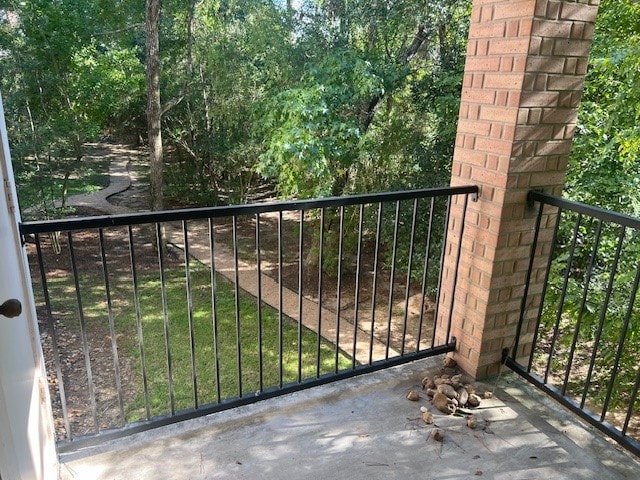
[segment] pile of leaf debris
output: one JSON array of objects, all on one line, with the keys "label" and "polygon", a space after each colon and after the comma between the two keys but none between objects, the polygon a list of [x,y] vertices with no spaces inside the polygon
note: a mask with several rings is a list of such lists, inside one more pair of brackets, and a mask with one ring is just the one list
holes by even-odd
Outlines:
[{"label": "pile of leaf debris", "polygon": [[[437,372],[425,376],[422,380],[422,396],[419,391],[411,390],[407,393],[407,399],[411,401],[418,401],[426,394],[432,407],[442,413],[449,415],[455,415],[466,419],[466,426],[474,430],[479,423],[473,411],[479,407],[483,399],[493,398],[492,391],[480,391],[469,377],[460,372],[455,361],[449,357],[445,357],[442,368]],[[429,407],[421,406],[422,417],[423,422],[430,425],[434,423],[433,416]],[[436,428],[432,434],[433,438],[438,441],[443,441]]]}]

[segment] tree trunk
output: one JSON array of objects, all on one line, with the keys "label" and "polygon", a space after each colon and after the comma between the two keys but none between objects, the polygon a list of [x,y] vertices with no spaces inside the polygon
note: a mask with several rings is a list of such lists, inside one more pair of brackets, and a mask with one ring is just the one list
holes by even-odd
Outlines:
[{"label": "tree trunk", "polygon": [[[396,56],[396,63],[403,66],[407,65],[429,37],[431,33],[431,26],[420,25],[411,44],[406,49],[404,52],[399,52]],[[371,124],[374,118],[377,106],[382,99],[394,91],[404,80],[406,76],[401,79],[397,80],[393,86],[387,92],[375,95],[367,101],[360,115],[360,126],[363,133],[367,131]]]},{"label": "tree trunk", "polygon": [[160,92],[160,76],[161,70],[159,52],[159,34],[158,30],[159,24],[160,0],[146,0],[146,69],[147,91],[147,115],[150,168],[150,185],[151,207],[153,211],[163,210],[163,153],[161,127],[161,118],[162,114]]}]

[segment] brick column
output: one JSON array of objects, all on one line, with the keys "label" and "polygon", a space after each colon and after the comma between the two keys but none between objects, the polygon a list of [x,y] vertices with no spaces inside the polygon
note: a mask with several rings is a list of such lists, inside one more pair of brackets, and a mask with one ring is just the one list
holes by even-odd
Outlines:
[{"label": "brick column", "polygon": [[[526,196],[529,189],[540,188],[555,195],[561,193],[574,132],[599,0],[474,0],[473,5],[457,136],[452,171],[452,185],[477,184],[481,188],[478,202],[470,203],[467,215],[456,291],[451,291],[455,253],[448,256],[443,267],[443,283],[437,334],[445,335],[451,298],[455,297],[452,331],[458,342],[455,358],[463,369],[478,378],[496,374],[499,369],[502,349],[511,346],[518,321],[536,216],[526,208]],[[534,308],[541,288],[539,279],[531,285],[530,296]],[[453,204],[449,235],[455,235],[455,221],[461,205]],[[518,355],[527,355],[532,344],[524,341]]]}]

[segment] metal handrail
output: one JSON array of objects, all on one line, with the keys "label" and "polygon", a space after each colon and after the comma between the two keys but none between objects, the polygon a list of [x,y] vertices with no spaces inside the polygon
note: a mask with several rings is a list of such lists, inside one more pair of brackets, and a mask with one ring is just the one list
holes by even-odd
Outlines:
[{"label": "metal handrail", "polygon": [[538,190],[533,190],[528,193],[528,200],[531,204],[537,202],[582,214],[587,216],[596,218],[606,222],[615,223],[619,225],[640,230],[640,219],[632,216],[571,200],[551,195]]},{"label": "metal handrail", "polygon": [[[632,417],[639,413],[634,409],[640,390],[640,372],[629,380],[633,386],[627,393],[623,411],[625,419],[621,422],[608,421],[615,383],[620,382],[622,353],[629,345],[629,333],[633,327],[633,319],[637,314],[637,300],[640,296],[640,260],[637,256],[638,246],[635,242],[640,232],[640,218],[557,197],[538,191],[530,191],[528,195],[529,205],[533,208],[539,203],[520,313],[513,345],[503,350],[503,363],[508,367],[573,412],[635,454],[640,456],[640,439],[629,435],[628,428]],[[591,324],[587,323],[587,304],[595,305],[592,295],[597,275],[602,275],[603,285],[597,291],[603,295],[591,316]],[[605,400],[588,403],[587,399],[593,392],[593,381],[599,371]],[[580,351],[586,359],[588,370],[585,378],[575,375],[574,361]],[[600,366],[597,362],[598,353],[605,349],[610,350],[611,362]],[[616,295],[619,306],[616,321],[612,323],[609,309]],[[549,286],[558,281],[558,298],[553,297],[553,303],[549,304]],[[552,276],[552,267],[555,261],[562,262],[558,271],[562,278]],[[612,328],[616,340],[607,342],[603,331]],[[570,285],[580,295],[571,300],[568,294]],[[530,294],[532,282],[538,285],[540,293]],[[584,342],[585,327],[591,332],[590,342]],[[602,254],[602,243],[608,239],[609,251]],[[617,278],[629,278],[622,288]],[[545,306],[551,309],[545,324]],[[545,345],[538,342],[546,335],[549,340]],[[552,221],[542,222],[543,215],[547,215]],[[528,357],[528,361],[521,363],[518,358]],[[537,310],[535,317],[529,314],[531,309]],[[544,237],[539,233],[546,229],[548,234]],[[599,413],[593,413],[590,409],[600,409]],[[561,339],[566,339],[563,351]]]},{"label": "metal handrail", "polygon": [[133,213],[127,214],[94,216],[88,217],[24,222],[19,225],[22,235],[93,228],[99,228],[188,220],[192,220],[260,214],[269,212],[302,211],[332,207],[334,208],[362,204],[370,204],[382,202],[393,202],[418,198],[429,198],[467,194],[477,195],[480,187],[473,185],[435,188],[366,194],[360,194],[338,197],[329,197],[318,199],[296,200],[225,206],[168,210],[170,211]]},{"label": "metal handrail", "polygon": [[[19,226],[30,253],[35,290],[40,293],[39,309],[48,333],[50,375],[55,374],[56,384],[51,386],[51,399],[57,399],[58,447],[60,452],[167,424],[447,352],[456,348],[450,320],[442,322],[437,310],[425,315],[426,295],[438,306],[442,283],[455,285],[457,274],[443,278],[440,266],[445,255],[452,255],[459,265],[466,209],[469,199],[477,199],[478,186],[458,186],[316,199],[66,219],[24,223]],[[180,316],[188,332],[187,356],[178,361],[185,370],[191,399],[176,401],[173,389],[176,385],[173,326],[176,316],[167,296],[169,271],[177,278],[184,269],[185,313]],[[135,315],[128,321],[130,349],[136,349],[134,388],[142,404],[134,422],[127,418],[125,388],[120,380],[121,336],[117,328],[120,314],[113,306],[126,304]],[[148,327],[165,340],[153,346],[157,359],[164,356],[166,378],[159,380],[168,393],[167,405],[152,408],[150,394]],[[303,291],[307,256],[312,253],[321,265],[329,247],[337,257],[337,272],[318,271],[316,304],[311,306]],[[197,321],[193,311],[191,260],[195,258],[211,271],[209,281],[198,280],[199,292],[209,289],[211,310]],[[153,309],[154,327],[143,326],[140,257],[146,254],[146,275],[159,282],[154,294],[163,298]],[[233,336],[217,335],[221,319],[217,306],[222,294],[216,284],[229,281],[224,299],[233,305]],[[259,379],[253,373],[247,386],[245,379],[246,356],[241,334],[250,328],[257,330],[257,352],[247,353],[254,361]],[[95,321],[100,325],[100,338],[108,341],[99,353],[113,360],[108,373],[94,366]],[[255,310],[257,325],[240,311],[240,290],[252,281],[257,288],[247,308]],[[65,368],[78,368],[87,377],[84,392],[67,389]],[[197,353],[194,338],[195,324],[204,321],[212,336],[206,340],[210,353]],[[285,292],[289,301],[283,307],[284,263],[297,273],[296,291]],[[215,364],[207,374],[213,389],[200,396],[201,375],[196,358]],[[101,388],[115,380],[109,420],[104,421]],[[409,332],[407,321],[411,285],[422,302]],[[353,279],[356,288],[353,309],[342,306],[340,295]],[[307,341],[313,351],[304,364],[309,371],[303,374],[302,329],[309,329],[314,338]],[[272,250],[272,270],[278,278],[267,277],[261,266],[267,248]],[[291,355],[297,363],[295,379],[283,370],[283,355]],[[67,406],[82,403],[87,424],[80,424]],[[220,379],[235,370],[234,389],[221,392]],[[60,327],[75,334],[73,344],[59,345]],[[371,298],[364,301],[359,295],[365,276],[371,281]],[[61,362],[62,349],[75,352],[76,363],[71,367]],[[293,346],[283,342],[283,327],[297,329]],[[85,304],[92,301],[84,292],[87,287],[99,292],[101,306]],[[159,248],[164,230],[178,250]],[[333,283],[337,299],[323,297],[324,283]],[[297,247],[285,252],[283,239],[295,238]],[[452,314],[454,298],[442,305],[443,315]],[[264,306],[273,306],[268,323],[263,324]],[[223,342],[234,351],[233,357],[222,357]],[[302,243],[310,235],[318,235],[319,243]],[[393,307],[401,301],[405,311],[399,316]],[[363,254],[369,241],[372,246],[365,265]],[[267,339],[276,342],[270,351],[263,351]],[[392,327],[403,334],[401,339],[391,338]],[[455,232],[446,227],[456,214]],[[321,369],[320,351],[329,360]],[[295,212],[285,223],[282,212]],[[349,232],[345,220],[348,214],[353,221]],[[85,315],[92,308],[105,313]],[[263,376],[268,366],[270,375],[268,383]],[[399,251],[400,233],[405,240]],[[270,234],[269,248],[263,241]],[[389,216],[383,225],[383,211]],[[346,270],[347,258],[353,264]]]}]

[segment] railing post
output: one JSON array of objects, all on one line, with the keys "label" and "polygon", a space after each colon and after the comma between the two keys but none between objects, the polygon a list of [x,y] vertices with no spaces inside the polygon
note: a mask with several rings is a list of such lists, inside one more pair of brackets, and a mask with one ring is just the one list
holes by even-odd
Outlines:
[{"label": "railing post", "polygon": [[0,250],[2,257],[0,264],[0,305],[9,299],[17,299],[21,305],[21,309],[15,301],[0,313],[0,477],[4,479],[41,480],[58,478],[57,457],[55,447],[53,423],[48,395],[48,390],[33,298],[25,253],[22,246],[18,226],[17,200],[10,160],[2,103],[0,98],[0,177],[1,183],[0,206]]},{"label": "railing post", "polygon": [[[589,54],[599,0],[474,0],[473,5],[451,185],[474,184],[481,186],[479,201],[468,205],[459,270],[455,271],[455,252],[450,251],[457,243],[462,204],[460,199],[454,204],[449,225],[449,238],[444,266],[438,323],[440,333],[449,320],[447,313],[453,299],[452,332],[458,342],[455,356],[462,368],[477,378],[498,373],[503,349],[511,349],[520,315],[536,221],[536,213],[527,208],[527,191],[538,188],[559,195],[563,186]],[[530,351],[536,305],[540,300],[543,261],[536,260],[528,289],[528,296],[517,357],[526,357]],[[538,239],[537,253],[548,252],[553,220],[545,214]]]}]

